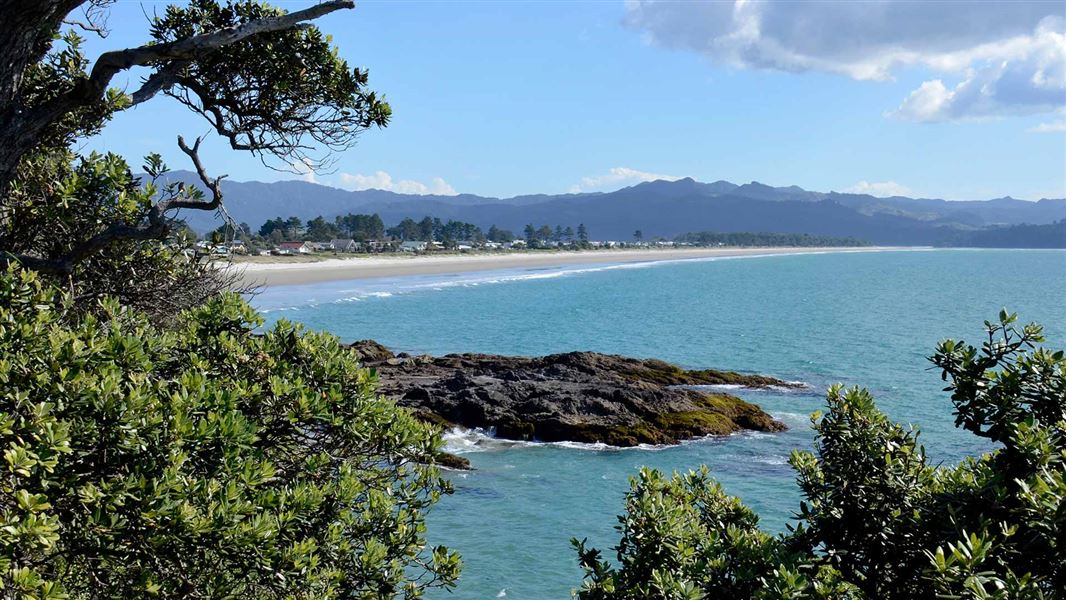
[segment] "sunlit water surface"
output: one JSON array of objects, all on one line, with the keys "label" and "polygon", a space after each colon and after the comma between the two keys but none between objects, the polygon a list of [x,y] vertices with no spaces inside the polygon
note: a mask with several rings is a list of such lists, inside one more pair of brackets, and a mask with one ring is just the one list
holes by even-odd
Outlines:
[{"label": "sunlit water surface", "polygon": [[781,434],[752,433],[695,441],[674,447],[624,450],[564,444],[508,444],[473,435],[449,435],[449,448],[470,458],[475,471],[449,474],[457,491],[434,508],[429,520],[431,544],[444,544],[461,552],[466,566],[454,598],[566,599],[581,580],[568,539],[585,537],[605,550],[618,538],[613,529],[630,476],[643,464],[666,470],[685,470],[705,463],[726,488],[758,511],[766,528],[782,531],[800,500],[787,459],[792,449],[812,447],[808,414],[821,407],[824,388],[833,382],[870,387],[891,418],[921,426],[924,444],[935,460],[949,463],[986,448],[973,437],[954,429],[950,403],[927,359],[938,340],[948,336],[980,342],[982,323],[1004,307],[1045,325],[1050,345],[1066,348],[1066,252],[1015,250],[937,250],[752,257],[629,265],[575,267],[344,282],[268,289],[254,301],[271,321],[283,318],[335,333],[346,341],[372,337],[398,351],[438,354],[469,351],[527,355],[586,350],[665,359],[693,369],[708,367],[763,373],[808,383],[811,391],[800,393],[739,392],[791,426]]}]

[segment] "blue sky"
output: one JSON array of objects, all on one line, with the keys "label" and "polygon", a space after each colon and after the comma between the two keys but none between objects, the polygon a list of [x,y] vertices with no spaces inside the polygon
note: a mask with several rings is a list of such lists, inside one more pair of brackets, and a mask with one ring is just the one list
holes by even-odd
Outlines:
[{"label": "blue sky", "polygon": [[[648,5],[618,2],[366,2],[318,20],[351,64],[369,68],[371,87],[387,96],[395,115],[389,128],[370,131],[337,161],[335,172],[313,175],[318,182],[347,188],[376,187],[418,192],[465,192],[496,196],[613,189],[660,176],[790,185],[823,191],[863,190],[955,199],[978,199],[1008,195],[1030,199],[1066,196],[1066,43],[1063,36],[1066,8],[1059,2],[1006,5],[921,4],[780,3],[738,7],[729,2]],[[135,162],[147,152],[160,152],[174,168],[188,168],[174,140],[208,132],[208,126],[171,100],[161,97],[119,115],[86,149],[113,149]],[[90,54],[147,41],[145,12],[163,9],[165,3],[119,1],[111,10],[109,38],[88,40]],[[202,153],[210,170],[240,181],[296,178],[264,168],[256,159],[209,138]],[[136,88],[136,74],[115,81]],[[310,2],[278,2],[293,11]]]}]

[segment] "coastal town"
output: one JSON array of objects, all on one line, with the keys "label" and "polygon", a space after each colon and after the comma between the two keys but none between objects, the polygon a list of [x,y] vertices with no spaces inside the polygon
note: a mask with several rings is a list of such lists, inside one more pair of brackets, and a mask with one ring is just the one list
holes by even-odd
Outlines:
[{"label": "coastal town", "polygon": [[500,253],[537,250],[568,251],[615,249],[653,249],[727,247],[839,247],[868,245],[861,240],[802,234],[695,232],[669,238],[658,236],[647,239],[641,229],[634,230],[631,240],[591,239],[588,228],[583,224],[576,226],[526,225],[520,236],[492,224],[486,232],[474,224],[428,217],[421,220],[405,219],[395,226],[387,228],[378,215],[347,215],[337,217],[331,222],[320,216],[305,224],[297,217],[270,219],[255,232],[246,224],[227,223],[201,237],[189,227],[181,229],[173,242],[186,256],[222,259],[240,257],[334,257],[344,255],[427,255],[451,253]]},{"label": "coastal town", "polygon": [[521,239],[504,242],[462,240],[449,244],[434,240],[396,240],[392,239],[359,241],[349,238],[340,238],[321,242],[306,240],[283,241],[268,248],[257,248],[241,239],[237,239],[216,243],[209,240],[199,240],[190,247],[197,254],[219,257],[256,255],[277,257],[404,253],[425,254],[453,252],[501,251],[522,251],[534,249],[571,250],[637,248],[670,248],[695,246],[691,243],[662,240],[631,242],[591,240],[583,244],[550,241],[533,244]]}]

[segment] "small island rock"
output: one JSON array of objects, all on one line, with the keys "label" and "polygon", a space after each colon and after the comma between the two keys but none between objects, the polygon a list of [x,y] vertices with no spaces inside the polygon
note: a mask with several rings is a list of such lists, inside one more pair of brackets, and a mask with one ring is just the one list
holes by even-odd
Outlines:
[{"label": "small island rock", "polygon": [[726,393],[705,391],[691,387],[724,384],[758,388],[773,386],[794,387],[798,385],[770,377],[715,370],[686,370],[659,360],[630,358],[591,352],[574,352],[538,357],[517,357],[481,354],[452,354],[440,357],[397,355],[375,341],[367,340],[352,344],[364,366],[377,370],[380,392],[427,420],[445,426],[492,429],[499,438],[514,440],[597,442],[624,447],[642,444],[672,444],[687,439],[709,435],[724,435],[743,430],[780,431],[786,428],[756,405]]}]

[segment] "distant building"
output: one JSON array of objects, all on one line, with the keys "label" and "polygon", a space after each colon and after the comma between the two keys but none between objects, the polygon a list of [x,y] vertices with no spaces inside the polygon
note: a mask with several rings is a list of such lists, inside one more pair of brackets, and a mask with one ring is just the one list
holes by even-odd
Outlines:
[{"label": "distant building", "polygon": [[424,241],[409,240],[401,243],[400,250],[407,252],[421,252],[426,251],[428,247],[428,243]]},{"label": "distant building", "polygon": [[287,242],[282,242],[277,245],[276,250],[278,254],[286,255],[303,254],[309,254],[313,252],[314,248],[311,242],[301,241],[291,241]]},{"label": "distant building", "polygon": [[336,252],[355,252],[359,249],[357,243],[352,239],[334,239],[329,242],[329,248]]}]

